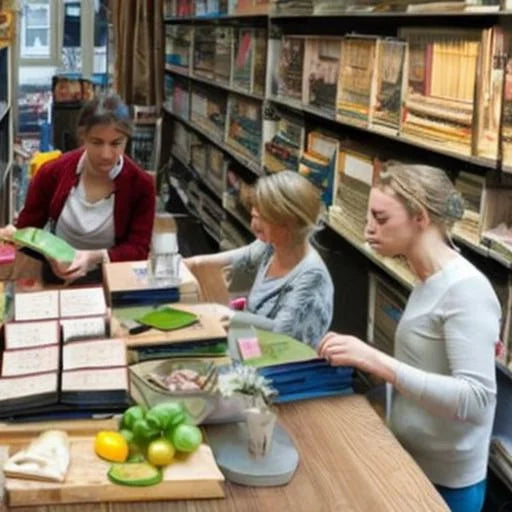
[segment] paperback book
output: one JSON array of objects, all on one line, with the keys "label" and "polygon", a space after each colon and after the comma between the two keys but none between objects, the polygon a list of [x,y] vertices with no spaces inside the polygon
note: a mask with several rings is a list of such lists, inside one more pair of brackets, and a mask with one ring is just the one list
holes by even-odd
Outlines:
[{"label": "paperback book", "polygon": [[165,25],[165,55],[166,67],[169,69],[176,69],[183,72],[189,72],[190,68],[193,45],[193,30],[191,27],[179,25]]},{"label": "paperback book", "polygon": [[267,105],[264,111],[264,163],[265,167],[268,172],[278,172],[286,169],[291,170],[298,171],[300,155],[304,146],[305,134],[304,121],[303,119],[276,108],[272,105]]},{"label": "paperback book", "polygon": [[241,154],[258,163],[260,162],[261,158],[262,118],[262,108],[261,103],[234,94],[230,94],[229,99],[229,116],[227,142],[232,147]]},{"label": "paperback book", "polygon": [[376,64],[377,38],[368,36],[363,37],[353,36],[346,36],[342,42],[336,106],[337,119],[352,124],[367,127],[369,123],[375,90],[375,83],[374,79]]},{"label": "paperback book", "polygon": [[341,51],[341,38],[307,38],[305,45],[303,95],[304,103],[328,112],[333,114],[336,107],[336,103],[340,57]]},{"label": "paperback book", "polygon": [[305,44],[305,38],[299,37],[283,37],[281,44],[279,62],[277,72],[277,95],[281,97],[288,98],[301,102],[303,91],[303,75]]},{"label": "paperback book", "polygon": [[399,133],[401,123],[402,101],[404,86],[405,75],[404,70],[407,52],[407,44],[403,41],[388,39],[379,39],[377,43],[377,69],[375,77],[376,85],[375,100],[372,106],[370,120],[370,127],[382,130],[390,130],[394,135]]}]

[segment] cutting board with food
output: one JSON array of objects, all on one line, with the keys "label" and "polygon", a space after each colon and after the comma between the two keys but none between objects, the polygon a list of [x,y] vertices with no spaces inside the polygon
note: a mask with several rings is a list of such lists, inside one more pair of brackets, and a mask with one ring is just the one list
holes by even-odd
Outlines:
[{"label": "cutting board with food", "polygon": [[[116,502],[184,499],[219,498],[224,497],[223,482],[224,478],[215,461],[210,447],[201,441],[201,433],[197,427],[185,423],[180,419],[178,406],[166,404],[154,410],[146,411],[136,406],[126,411],[118,431],[114,430],[86,433],[81,429],[66,431],[57,429],[34,433],[32,437],[23,439],[14,435],[9,443],[9,458],[3,465],[5,476],[5,494],[9,506],[22,506],[101,502]],[[0,436],[3,443],[7,441],[6,436]]]}]

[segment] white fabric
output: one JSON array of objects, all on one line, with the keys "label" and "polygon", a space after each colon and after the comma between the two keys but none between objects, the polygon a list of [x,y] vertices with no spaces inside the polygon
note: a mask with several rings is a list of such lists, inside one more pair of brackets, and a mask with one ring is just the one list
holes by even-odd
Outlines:
[{"label": "white fabric", "polygon": [[86,200],[83,184],[81,179],[78,186],[72,189],[69,195],[56,225],[56,235],[62,238],[78,250],[108,249],[114,246],[115,234],[113,213],[114,207],[114,193],[110,194],[107,198],[91,203]]},{"label": "white fabric", "polygon": [[441,270],[413,289],[397,329],[395,341],[395,356],[402,363],[398,366],[396,387],[399,392],[394,394],[391,415],[391,426],[398,438],[434,483],[455,488],[473,485],[486,477],[488,453],[496,401],[495,358],[495,344],[499,337],[500,305],[488,280],[472,265],[461,256],[457,256]]}]

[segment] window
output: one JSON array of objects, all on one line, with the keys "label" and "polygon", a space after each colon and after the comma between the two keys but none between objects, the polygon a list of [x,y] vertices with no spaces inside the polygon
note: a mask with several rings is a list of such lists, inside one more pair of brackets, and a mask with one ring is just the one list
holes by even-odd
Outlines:
[{"label": "window", "polygon": [[54,66],[57,72],[79,73],[85,78],[94,76],[102,79],[107,70],[107,42],[108,32],[106,0],[23,0],[22,5],[20,48],[20,65],[25,66]]},{"label": "window", "polygon": [[53,48],[51,27],[52,25],[52,11],[49,0],[26,0],[23,4],[21,23],[21,57],[27,59],[38,59],[51,60]]}]

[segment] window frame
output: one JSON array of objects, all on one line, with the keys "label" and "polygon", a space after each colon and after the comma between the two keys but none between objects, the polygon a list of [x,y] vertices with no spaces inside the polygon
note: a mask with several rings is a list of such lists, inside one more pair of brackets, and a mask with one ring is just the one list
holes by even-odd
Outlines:
[{"label": "window frame", "polygon": [[[63,42],[65,7],[65,0],[49,0],[48,5],[50,18],[49,21],[49,53],[48,57],[24,56],[26,27],[26,21],[24,16],[21,16],[20,25],[19,66],[53,66],[58,69],[62,67]],[[80,13],[81,35],[80,40],[82,68],[80,72],[81,76],[85,78],[89,78],[93,76],[94,50],[94,32],[95,10],[95,0],[80,0]],[[47,4],[41,0],[41,1],[42,6]]]},{"label": "window frame", "polygon": [[48,2],[34,2],[35,6],[39,4],[43,7],[47,7],[49,16],[48,35],[48,56],[37,57],[36,55],[30,55],[24,56],[26,49],[26,19],[24,15],[21,16],[20,25],[19,64],[21,65],[44,66],[49,65],[58,66],[59,59],[58,54],[58,41],[59,35],[58,24],[58,9],[60,2],[56,1],[48,0]]}]

